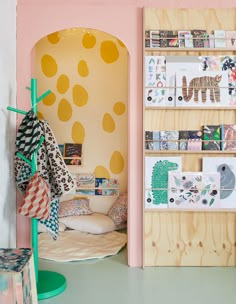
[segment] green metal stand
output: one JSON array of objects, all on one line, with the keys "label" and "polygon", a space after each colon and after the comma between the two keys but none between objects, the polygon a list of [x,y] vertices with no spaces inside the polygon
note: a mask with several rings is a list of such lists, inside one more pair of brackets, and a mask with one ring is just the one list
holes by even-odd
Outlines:
[{"label": "green metal stand", "polygon": [[37,292],[38,296],[38,300],[41,300],[56,296],[57,295],[63,292],[66,288],[66,280],[64,276],[56,272],[46,271],[39,270],[38,275]]},{"label": "green metal stand", "polygon": [[[35,278],[36,278],[37,286],[38,299],[41,300],[49,298],[57,295],[61,293],[65,290],[66,286],[66,280],[63,275],[56,272],[38,270],[38,219],[31,219],[31,231],[32,229],[31,237],[32,245],[34,256]],[[27,87],[31,92],[31,105],[33,110],[36,115],[37,113],[37,103],[40,101],[50,93],[50,90],[47,91],[39,97],[37,97],[37,81],[34,77],[31,80],[31,87]],[[17,155],[27,162],[27,163],[31,165],[31,170],[32,176],[37,169],[37,154],[38,150],[44,139],[43,136],[40,140],[40,144],[36,150],[33,154],[32,160],[29,160],[22,155],[22,154],[17,152]],[[7,107],[7,109],[18,113],[26,115],[28,113],[22,110],[10,107]]]}]

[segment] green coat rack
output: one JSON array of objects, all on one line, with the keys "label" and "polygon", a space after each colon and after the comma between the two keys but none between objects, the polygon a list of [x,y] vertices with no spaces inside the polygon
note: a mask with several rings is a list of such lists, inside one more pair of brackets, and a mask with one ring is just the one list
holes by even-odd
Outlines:
[{"label": "green coat rack", "polygon": [[[38,267],[38,219],[31,219],[31,228],[32,232],[31,235],[31,239],[34,256],[35,275],[37,284],[37,290],[38,300],[46,299],[57,295],[63,292],[66,288],[66,281],[65,277],[61,274],[55,272],[44,270],[39,270]],[[39,97],[37,97],[37,81],[34,77],[31,80],[31,86],[26,88],[31,91],[31,105],[33,110],[36,115],[37,113],[37,103],[47,96],[52,91],[48,90]],[[38,146],[35,152],[34,152],[31,160],[27,159],[25,156],[18,152],[17,151],[17,155],[29,164],[31,165],[31,173],[32,175],[36,172],[37,168],[37,153],[40,146],[44,140],[44,137],[42,137]],[[7,107],[8,110],[16,112],[22,114],[26,115],[28,113],[22,110],[10,107]]]}]

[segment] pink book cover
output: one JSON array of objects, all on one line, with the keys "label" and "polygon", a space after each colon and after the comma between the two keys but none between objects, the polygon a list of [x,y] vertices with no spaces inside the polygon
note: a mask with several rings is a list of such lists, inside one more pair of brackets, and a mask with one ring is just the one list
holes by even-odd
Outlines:
[{"label": "pink book cover", "polygon": [[236,31],[226,31],[226,44],[227,48],[231,48],[236,49]]}]

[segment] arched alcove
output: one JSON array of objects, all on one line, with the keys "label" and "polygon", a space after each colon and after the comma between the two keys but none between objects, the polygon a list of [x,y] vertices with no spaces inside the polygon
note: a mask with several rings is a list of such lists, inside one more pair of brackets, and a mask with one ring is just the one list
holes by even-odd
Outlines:
[{"label": "arched alcove", "polygon": [[[71,173],[94,173],[95,177],[118,179],[120,187],[120,193],[128,192],[128,51],[125,45],[117,38],[100,30],[87,28],[70,28],[51,33],[41,39],[35,44],[32,54],[32,73],[38,81],[38,95],[49,89],[51,93],[39,103],[38,108],[39,117],[45,119],[49,122],[57,140],[58,144],[71,143],[82,143],[82,166],[69,166]],[[95,195],[89,197],[91,209],[95,212],[106,213],[115,200],[115,196],[105,196]],[[75,194],[70,194],[66,198],[71,198]]]}]

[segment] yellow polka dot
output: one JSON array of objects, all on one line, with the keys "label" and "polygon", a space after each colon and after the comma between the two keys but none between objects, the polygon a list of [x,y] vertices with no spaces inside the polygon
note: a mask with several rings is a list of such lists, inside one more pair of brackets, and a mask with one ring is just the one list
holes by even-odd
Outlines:
[{"label": "yellow polka dot", "polygon": [[89,33],[84,34],[82,41],[83,46],[88,49],[93,48],[96,43],[96,38],[93,34],[88,32]]},{"label": "yellow polka dot", "polygon": [[54,58],[50,55],[47,54],[43,56],[41,60],[41,67],[43,72],[45,76],[50,77],[54,77],[57,72],[57,64]]},{"label": "yellow polka dot", "polygon": [[110,160],[110,169],[112,173],[117,174],[121,173],[123,171],[124,167],[124,159],[120,152],[119,151],[115,151],[112,155],[111,159]]},{"label": "yellow polka dot", "polygon": [[122,115],[125,111],[126,107],[124,103],[122,102],[119,102],[115,103],[115,104],[113,108],[114,113],[118,115]]},{"label": "yellow polka dot", "polygon": [[57,81],[57,89],[60,94],[63,94],[68,90],[69,86],[69,77],[68,79],[67,75],[63,74],[61,75],[60,75]]},{"label": "yellow polka dot", "polygon": [[58,118],[62,121],[67,121],[71,118],[72,114],[72,108],[70,104],[66,99],[62,99],[59,104],[58,107]]},{"label": "yellow polka dot", "polygon": [[105,112],[103,119],[103,127],[104,131],[111,133],[112,132],[115,130],[115,123],[113,119],[110,114],[106,113]]},{"label": "yellow polka dot", "polygon": [[120,46],[125,48],[126,46],[125,45],[121,40],[117,39],[118,42]]},{"label": "yellow polka dot", "polygon": [[107,63],[112,63],[118,59],[119,57],[119,53],[116,45],[113,41],[107,40],[109,41],[104,41],[101,43],[101,47],[100,50],[102,59]]},{"label": "yellow polka dot", "polygon": [[82,77],[87,77],[89,73],[88,65],[87,64],[85,60],[81,60],[78,64],[78,74]]},{"label": "yellow polka dot", "polygon": [[73,124],[71,132],[71,136],[74,142],[79,143],[84,143],[85,134],[85,130],[83,126],[80,122],[77,121]]},{"label": "yellow polka dot", "polygon": [[88,100],[88,93],[85,88],[80,85],[75,85],[73,88],[73,101],[75,105],[79,106],[83,106],[87,104]]},{"label": "yellow polka dot", "polygon": [[101,166],[98,165],[98,167],[97,165],[94,171],[94,174],[96,178],[105,178],[109,179],[110,177],[110,175],[108,171],[105,167]]},{"label": "yellow polka dot", "polygon": [[42,113],[38,111],[37,114],[38,119],[40,120],[44,120],[45,119]]},{"label": "yellow polka dot", "polygon": [[55,32],[50,34],[47,36],[49,42],[53,44],[55,44],[59,42],[60,40],[60,36],[59,32]]},{"label": "yellow polka dot", "polygon": [[56,95],[52,92],[46,96],[42,101],[44,105],[49,106],[53,105],[55,103],[56,99]]}]

